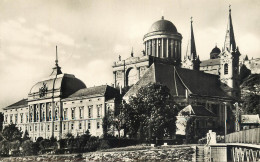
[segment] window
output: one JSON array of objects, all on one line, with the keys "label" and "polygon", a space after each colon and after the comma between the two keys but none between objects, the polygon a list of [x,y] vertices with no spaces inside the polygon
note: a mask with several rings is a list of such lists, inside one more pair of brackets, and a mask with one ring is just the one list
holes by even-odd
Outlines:
[{"label": "window", "polygon": [[71,126],[71,130],[75,129],[74,128],[74,124],[72,122]]},{"label": "window", "polygon": [[58,129],[58,125],[56,123],[55,128],[56,132]]},{"label": "window", "polygon": [[8,115],[5,115],[5,121],[6,123],[8,119]]},{"label": "window", "polygon": [[79,129],[82,129],[82,125],[83,124],[79,123]]},{"label": "window", "polygon": [[50,131],[50,125],[47,125],[47,130]]},{"label": "window", "polygon": [[100,127],[100,123],[98,121],[97,123],[97,129],[101,128]]},{"label": "window", "polygon": [[37,126],[35,126],[35,131],[37,131]]},{"label": "window", "polygon": [[93,113],[92,114],[93,109],[93,105],[89,106],[88,107],[88,114],[89,118],[91,118]]},{"label": "window", "polygon": [[51,113],[53,112],[49,111],[49,119],[50,121],[52,117]]},{"label": "window", "polygon": [[18,121],[18,115],[16,113],[15,118],[15,123],[19,122]]},{"label": "window", "polygon": [[21,113],[20,116],[20,123],[23,123],[23,113]]},{"label": "window", "polygon": [[41,131],[43,131],[43,125],[41,125]]},{"label": "window", "polygon": [[10,115],[10,123],[14,122],[12,121],[13,115]]},{"label": "window", "polygon": [[101,112],[102,104],[98,105],[97,106],[97,117],[101,117]]},{"label": "window", "polygon": [[66,130],[66,124],[64,124],[63,127],[64,130]]},{"label": "window", "polygon": [[33,122],[33,116],[31,112],[30,115],[30,122]]},{"label": "window", "polygon": [[44,122],[45,120],[45,114],[44,110],[42,114],[43,120]]},{"label": "window", "polygon": [[27,112],[26,117],[26,121],[28,124],[29,118],[29,116]]},{"label": "window", "polygon": [[32,127],[30,125],[30,131],[32,131]]},{"label": "window", "polygon": [[36,120],[38,123],[39,119],[39,112],[37,110],[36,116]]},{"label": "window", "polygon": [[64,120],[68,120],[67,115],[67,109],[64,109]]},{"label": "window", "polygon": [[228,74],[228,64],[226,64],[228,63],[224,64],[224,73],[225,75]]},{"label": "window", "polygon": [[56,108],[55,113],[55,120],[58,120],[58,110]]},{"label": "window", "polygon": [[83,115],[84,107],[80,107],[79,110],[79,118],[82,119],[83,117]]},{"label": "window", "polygon": [[75,119],[75,108],[72,108],[71,111],[71,118],[74,119]]},{"label": "window", "polygon": [[91,123],[89,121],[88,125],[88,129],[91,129]]}]

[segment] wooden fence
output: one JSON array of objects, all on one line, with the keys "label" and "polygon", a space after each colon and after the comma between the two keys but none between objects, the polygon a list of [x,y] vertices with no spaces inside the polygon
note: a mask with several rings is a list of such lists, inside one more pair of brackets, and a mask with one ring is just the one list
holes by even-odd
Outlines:
[{"label": "wooden fence", "polygon": [[244,130],[237,132],[231,133],[226,135],[225,140],[226,143],[239,143],[256,144],[260,144],[260,128],[255,128],[253,129]]}]

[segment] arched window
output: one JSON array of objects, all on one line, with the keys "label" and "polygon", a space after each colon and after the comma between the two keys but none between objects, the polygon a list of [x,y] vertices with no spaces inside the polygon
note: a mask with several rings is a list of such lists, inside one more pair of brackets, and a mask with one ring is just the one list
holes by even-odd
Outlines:
[{"label": "arched window", "polygon": [[227,62],[224,66],[224,73],[225,75],[228,74],[228,66]]}]

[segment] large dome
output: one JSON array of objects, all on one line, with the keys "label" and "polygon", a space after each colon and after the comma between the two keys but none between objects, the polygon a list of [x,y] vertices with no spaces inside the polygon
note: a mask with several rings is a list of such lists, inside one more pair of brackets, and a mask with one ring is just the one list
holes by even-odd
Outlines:
[{"label": "large dome", "polygon": [[158,31],[173,33],[177,33],[177,30],[174,24],[171,22],[167,20],[165,20],[162,18],[161,20],[157,21],[154,23],[152,25],[149,31],[149,33],[154,32],[160,32]]},{"label": "large dome", "polygon": [[36,83],[31,89],[29,93],[29,100],[33,100],[37,99],[42,98],[59,97],[64,98],[79,90],[79,89],[86,88],[85,84],[80,80],[75,77],[74,75],[68,74],[60,74],[56,76],[58,77],[52,76],[50,76],[50,77]]}]

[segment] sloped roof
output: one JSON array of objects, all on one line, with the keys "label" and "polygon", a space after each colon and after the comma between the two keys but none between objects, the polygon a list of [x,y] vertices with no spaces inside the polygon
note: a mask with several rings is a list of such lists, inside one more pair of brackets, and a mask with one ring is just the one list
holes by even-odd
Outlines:
[{"label": "sloped roof", "polygon": [[182,116],[183,111],[184,112],[188,112],[189,114],[190,115],[201,116],[216,117],[216,114],[215,114],[209,110],[204,107],[200,105],[193,106],[189,105],[187,106],[181,110],[178,114],[180,116]]},{"label": "sloped roof", "polygon": [[244,124],[260,124],[260,122],[259,115],[257,114],[255,115],[241,115],[241,123]]},{"label": "sloped roof", "polygon": [[24,107],[28,105],[27,99],[22,99],[10,105],[5,108],[2,109],[6,110],[15,108]]},{"label": "sloped roof", "polygon": [[159,63],[153,63],[149,68],[140,80],[134,85],[130,89],[125,95],[124,98],[127,98],[137,93],[137,92],[141,87],[146,85],[149,83],[160,83],[167,86],[170,90],[171,94],[174,96],[186,96],[186,90],[188,90],[189,94],[204,96],[213,97],[217,97],[230,98],[220,87],[219,77],[215,75],[193,70],[181,68],[178,68],[172,65],[163,64]]},{"label": "sloped roof", "polygon": [[220,65],[220,59],[218,58],[216,59],[210,59],[201,61],[200,67],[201,66],[202,67],[206,66],[219,65]]},{"label": "sloped roof", "polygon": [[106,97],[106,100],[120,96],[119,95],[119,90],[116,89],[107,85],[100,85],[102,86],[98,86],[87,88],[81,89],[77,91],[71,95],[66,98],[65,100],[75,98],[82,98],[80,97],[88,98],[93,97],[102,96]]}]

